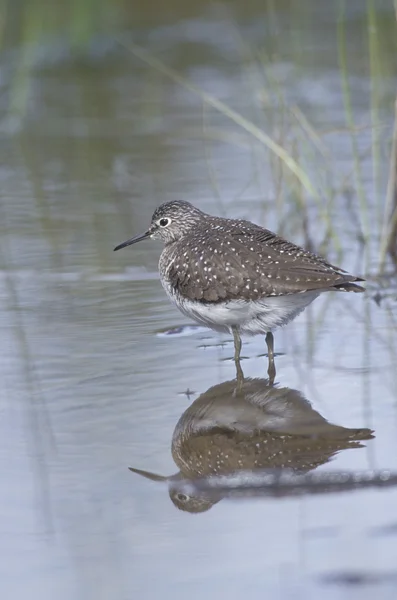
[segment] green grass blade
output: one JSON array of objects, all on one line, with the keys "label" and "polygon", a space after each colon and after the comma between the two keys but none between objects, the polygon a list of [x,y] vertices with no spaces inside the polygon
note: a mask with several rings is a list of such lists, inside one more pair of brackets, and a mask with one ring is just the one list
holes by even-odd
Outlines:
[{"label": "green grass blade", "polygon": [[139,46],[131,42],[126,43],[119,40],[120,44],[141,60],[150,66],[198,96],[207,104],[222,113],[263,144],[277,156],[281,159],[287,168],[297,177],[308,193],[309,193],[317,198],[318,194],[314,186],[305,172],[288,153],[287,151],[278,144],[262,130],[249,120],[217,98],[199,88],[187,79]]}]

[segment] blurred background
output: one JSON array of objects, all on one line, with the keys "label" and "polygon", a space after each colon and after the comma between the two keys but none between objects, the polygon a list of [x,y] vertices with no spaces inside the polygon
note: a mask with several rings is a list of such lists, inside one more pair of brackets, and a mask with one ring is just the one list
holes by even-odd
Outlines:
[{"label": "blurred background", "polygon": [[[275,334],[278,385],[300,392],[326,418],[343,426],[373,428],[376,437],[357,449],[338,452],[320,470],[397,469],[397,210],[395,140],[397,54],[396,7],[391,0],[246,0],[186,2],[180,1],[73,0],[50,3],[40,0],[0,0],[0,328],[1,410],[0,573],[4,598],[89,599],[240,597],[350,598],[352,593],[394,598],[397,578],[397,492],[373,490],[301,498],[224,500],[198,516],[175,508],[165,483],[150,481],[128,471],[128,465],[169,475],[178,471],[171,454],[171,440],[176,423],[192,401],[211,387],[234,378],[232,339],[192,327],[166,299],[156,274],[161,245],[149,241],[115,254],[112,247],[148,227],[153,209],[166,200],[185,199],[211,214],[249,219],[276,231],[367,280],[367,294],[321,297],[291,325]],[[245,340],[243,369],[249,377],[266,377],[265,344],[261,337]]]}]

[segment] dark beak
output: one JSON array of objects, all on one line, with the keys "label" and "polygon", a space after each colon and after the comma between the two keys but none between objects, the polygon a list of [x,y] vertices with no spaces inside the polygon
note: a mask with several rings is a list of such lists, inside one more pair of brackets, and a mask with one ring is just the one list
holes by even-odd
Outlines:
[{"label": "dark beak", "polygon": [[131,471],[144,477],[153,481],[168,481],[169,477],[164,476],[147,471],[131,467],[128,467],[130,471]]},{"label": "dark beak", "polygon": [[131,238],[128,240],[122,243],[114,248],[114,251],[116,251],[136,243],[141,241],[149,237],[153,232],[149,230],[144,233],[145,234],[140,234]]}]

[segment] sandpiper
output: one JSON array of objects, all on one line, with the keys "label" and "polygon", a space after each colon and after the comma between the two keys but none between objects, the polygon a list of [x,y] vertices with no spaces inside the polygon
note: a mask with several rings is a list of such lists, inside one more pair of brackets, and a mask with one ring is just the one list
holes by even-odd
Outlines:
[{"label": "sandpiper", "polygon": [[[369,429],[346,428],[329,422],[313,408],[306,398],[298,390],[270,385],[267,379],[245,379],[241,388],[241,394],[235,395],[235,381],[227,381],[212,387],[196,399],[181,416],[174,430],[171,446],[172,457],[179,470],[176,474],[166,476],[133,467],[129,470],[153,481],[168,482],[170,499],[179,509],[196,513],[206,511],[226,495],[221,493],[202,493],[196,483],[207,485],[215,478],[231,477],[237,484],[239,472],[242,483],[249,471],[263,477],[262,494],[271,496],[281,494],[278,486],[266,487],[266,473],[288,471],[301,476],[330,461],[335,454],[344,449],[362,448],[361,441],[373,438],[373,431]],[[286,495],[293,494],[291,489]]]},{"label": "sandpiper", "polygon": [[363,292],[364,288],[354,283],[364,281],[329,263],[324,259],[286,240],[265,228],[245,220],[221,218],[207,214],[185,201],[171,201],[161,205],[155,210],[148,230],[118,245],[115,251],[148,238],[161,239],[165,245],[159,261],[159,271],[162,284],[168,296],[181,312],[198,323],[220,332],[228,332],[233,335],[235,352],[234,356],[239,384],[244,380],[240,364],[241,334],[256,335],[265,333],[268,352],[268,373],[270,382],[274,382],[275,375],[273,330],[288,323],[304,310],[321,293],[331,291]]}]

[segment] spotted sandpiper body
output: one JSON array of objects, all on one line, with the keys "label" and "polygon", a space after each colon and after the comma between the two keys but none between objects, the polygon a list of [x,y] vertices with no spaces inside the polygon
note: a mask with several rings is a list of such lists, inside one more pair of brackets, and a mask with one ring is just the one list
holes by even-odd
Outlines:
[{"label": "spotted sandpiper body", "polygon": [[324,259],[286,240],[272,232],[246,220],[221,218],[207,214],[185,201],[172,201],[163,204],[155,210],[149,228],[145,233],[133,237],[115,248],[120,249],[148,238],[161,239],[165,244],[159,263],[161,282],[168,296],[184,314],[199,323],[217,331],[231,333],[234,339],[235,359],[238,379],[243,380],[240,364],[241,334],[255,335],[266,334],[269,361],[268,372],[270,380],[274,381],[275,373],[272,330],[286,324],[299,314],[321,293],[331,291],[361,292],[365,290],[354,282],[364,281],[329,263]]},{"label": "spotted sandpiper body", "polygon": [[[208,482],[212,479],[240,473],[288,470],[301,475],[327,463],[342,449],[362,448],[361,441],[371,439],[374,433],[368,429],[351,429],[330,423],[318,413],[298,390],[270,385],[267,379],[244,379],[239,396],[234,395],[235,381],[227,381],[212,387],[196,399],[183,413],[174,430],[171,447],[173,459],[179,470],[175,475],[165,476],[133,467],[131,471],[154,481],[166,481],[169,485],[169,493],[173,503],[179,508],[191,512],[204,512],[221,499],[223,494],[194,493],[195,481]],[[277,496],[277,488],[272,493]]]}]

